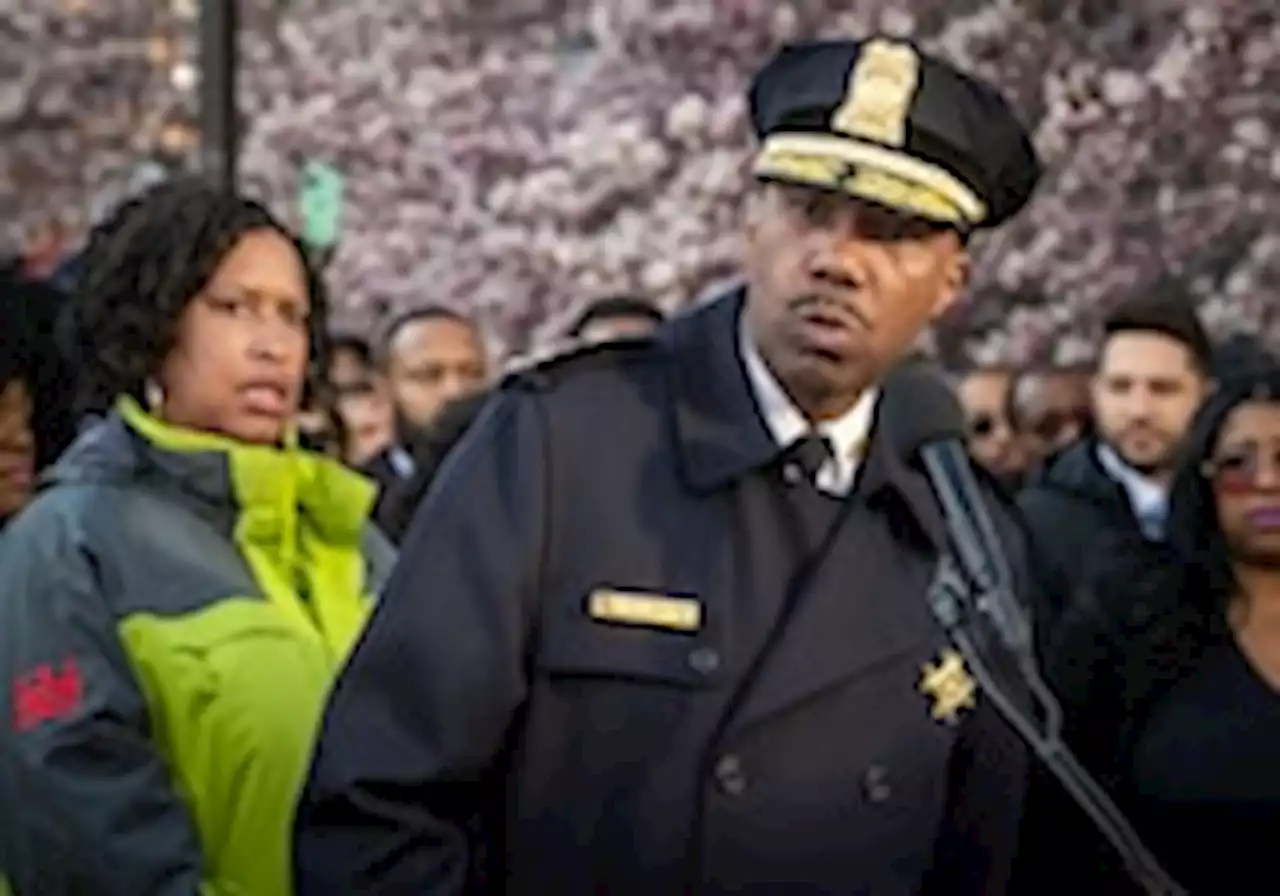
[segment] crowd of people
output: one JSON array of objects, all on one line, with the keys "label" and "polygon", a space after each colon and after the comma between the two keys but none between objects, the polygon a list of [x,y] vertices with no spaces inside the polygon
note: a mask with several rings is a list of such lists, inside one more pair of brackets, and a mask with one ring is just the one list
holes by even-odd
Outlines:
[{"label": "crowd of people", "polygon": [[[324,687],[365,617],[364,596],[387,588],[396,545],[412,540],[414,564],[446,550],[497,571],[501,515],[491,516],[532,448],[497,430],[499,456],[445,491],[474,499],[484,524],[415,523],[452,451],[482,421],[502,390],[479,323],[441,305],[397,317],[374,341],[329,338],[325,295],[294,238],[262,206],[186,180],[161,186],[115,213],[93,237],[72,293],[7,272],[0,296],[0,524],[19,518],[1,538],[0,663],[17,676],[7,702],[13,732],[0,739],[0,800],[23,817],[0,842],[29,892],[70,893],[93,879],[108,892],[187,893],[201,874],[222,874],[249,893],[287,893],[284,831]],[[1280,366],[1259,339],[1211,340],[1186,290],[1170,280],[1113,308],[1100,330],[1093,367],[974,365],[950,372],[971,457],[1006,494],[1015,494],[1045,589],[1034,596],[1043,649],[1075,748],[1114,793],[1166,865],[1195,893],[1247,892],[1258,870],[1245,859],[1219,857],[1273,827],[1280,798],[1272,785],[1273,619]],[[1051,781],[1032,783],[1017,870],[996,890],[941,889],[942,893],[1122,892],[1123,870]],[[617,295],[590,304],[560,337],[588,361],[649,344],[667,320],[654,303]],[[377,830],[321,815],[313,857],[333,856],[334,833]],[[279,444],[293,407],[310,452],[259,453],[252,446]],[[587,404],[569,402],[593,424],[574,427],[592,448],[617,429]],[[152,808],[117,844],[112,831],[141,799]],[[454,619],[440,634],[460,647],[458,673],[474,646]],[[225,564],[222,540],[246,553],[253,582]],[[303,892],[334,891],[327,857]],[[260,587],[272,608],[199,594],[252,594]],[[747,784],[717,765],[718,786],[731,795]],[[879,776],[866,793],[873,804],[893,791]],[[105,766],[72,761],[85,750],[111,756]],[[189,812],[199,819],[199,843],[183,836]],[[612,450],[597,467],[611,479],[620,456]],[[698,349],[699,376],[717,376],[703,348]],[[41,468],[43,498],[23,516]],[[78,618],[99,600],[114,617]],[[321,376],[304,392],[309,355]],[[376,864],[358,878],[377,892]],[[273,741],[257,728],[278,713]],[[242,793],[230,780],[241,773],[255,782]],[[515,504],[527,526],[537,507]],[[154,749],[135,740],[142,731],[159,739]],[[368,475],[354,478],[325,453]]]},{"label": "crowd of people", "polygon": [[[733,273],[738,246],[733,227],[750,150],[739,84],[774,44],[793,36],[884,28],[910,33],[1004,87],[1035,132],[1051,169],[1029,211],[983,252],[969,300],[936,335],[948,360],[1073,363],[1088,357],[1088,335],[1114,301],[1171,267],[1188,280],[1214,333],[1274,329],[1265,294],[1277,283],[1275,134],[1280,118],[1270,83],[1280,76],[1276,12],[1266,4],[1196,0],[1137,2],[1114,8],[1082,0],[1048,3],[860,2],[708,0],[495,4],[297,0],[288,4],[242,3],[244,167],[249,188],[284,214],[293,208],[301,164],[312,158],[335,164],[348,178],[342,243],[330,272],[341,324],[361,328],[429,297],[479,316],[505,348],[522,351],[558,333],[580,304],[599,294],[635,291],[675,308]],[[191,98],[152,58],[129,56],[171,6],[122,2],[109,9],[70,1],[22,3],[6,15],[1,58],[23,76],[14,92],[2,172],[7,222],[38,222],[117,189],[135,165],[144,128],[134,107],[189,117]],[[195,25],[190,18],[164,27],[182,32],[189,56]]]}]

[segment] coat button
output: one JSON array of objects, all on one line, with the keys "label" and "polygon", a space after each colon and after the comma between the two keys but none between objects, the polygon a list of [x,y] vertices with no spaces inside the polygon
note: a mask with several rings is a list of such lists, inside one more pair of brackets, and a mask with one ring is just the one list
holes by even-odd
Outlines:
[{"label": "coat button", "polygon": [[867,769],[863,777],[862,788],[865,799],[871,803],[884,803],[892,797],[892,789],[888,781],[888,771],[883,766],[873,765]]},{"label": "coat button", "polygon": [[787,463],[783,468],[782,472],[784,481],[788,484],[794,486],[799,484],[804,479],[804,475],[803,471],[799,465],[795,463]]},{"label": "coat button", "polygon": [[720,655],[714,648],[706,647],[700,647],[691,651],[688,657],[688,662],[691,668],[700,674],[709,675],[718,670],[720,666]]},{"label": "coat button", "polygon": [[747,782],[740,758],[732,753],[721,757],[715,767],[714,774],[721,793],[734,797],[741,796],[747,790]]}]

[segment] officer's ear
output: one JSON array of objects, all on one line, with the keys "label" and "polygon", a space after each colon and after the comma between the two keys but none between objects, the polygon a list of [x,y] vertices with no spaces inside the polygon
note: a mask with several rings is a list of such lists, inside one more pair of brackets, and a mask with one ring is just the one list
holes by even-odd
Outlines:
[{"label": "officer's ear", "polygon": [[767,212],[766,208],[768,204],[768,186],[760,181],[753,181],[747,190],[743,210],[743,222],[745,239],[749,245],[757,238]]},{"label": "officer's ear", "polygon": [[947,245],[944,250],[942,280],[938,300],[933,309],[933,317],[936,319],[946,314],[963,295],[971,279],[972,273],[972,262],[966,244],[958,235],[948,235],[948,241],[954,240],[953,244]]}]

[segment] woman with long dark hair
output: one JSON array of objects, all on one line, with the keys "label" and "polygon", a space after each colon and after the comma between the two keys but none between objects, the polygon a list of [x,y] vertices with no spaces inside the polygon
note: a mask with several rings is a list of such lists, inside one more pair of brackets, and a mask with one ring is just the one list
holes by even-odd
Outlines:
[{"label": "woman with long dark hair", "polygon": [[[1171,496],[1167,546],[1131,556],[1095,594],[1083,596],[1065,620],[1049,662],[1067,711],[1067,731],[1077,750],[1108,784],[1165,867],[1193,894],[1237,894],[1270,891],[1275,837],[1280,834],[1280,372],[1272,367],[1235,376],[1209,398],[1192,425]],[[1081,867],[1098,866],[1092,881],[1074,883],[1094,894],[1126,890],[1105,862],[1081,855]]]},{"label": "woman with long dark hair", "polygon": [[297,420],[309,371],[324,369],[327,321],[323,289],[294,237],[261,205],[193,179],[167,183],[121,207],[92,234],[65,319],[68,349],[77,355],[81,411],[101,416],[57,462],[0,540],[0,712],[8,726],[0,742],[0,865],[18,896],[192,896],[281,896],[292,891],[288,858],[291,818],[326,693],[358,630],[392,555],[368,523],[373,485],[329,458],[297,448]]}]

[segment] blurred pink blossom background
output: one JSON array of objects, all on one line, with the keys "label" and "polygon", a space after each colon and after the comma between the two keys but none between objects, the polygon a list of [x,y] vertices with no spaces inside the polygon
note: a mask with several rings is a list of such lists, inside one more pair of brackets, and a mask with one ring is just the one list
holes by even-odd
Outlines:
[{"label": "blurred pink blossom background", "polygon": [[[368,328],[390,309],[441,301],[479,315],[506,349],[525,353],[547,343],[582,303],[601,294],[634,290],[675,308],[733,277],[738,264],[738,213],[751,147],[742,98],[751,72],[781,41],[805,35],[861,35],[875,29],[916,36],[938,53],[1003,85],[1034,131],[1050,171],[1028,211],[977,247],[979,262],[968,302],[929,341],[948,359],[1074,362],[1088,357],[1095,325],[1110,304],[1170,272],[1187,279],[1215,332],[1260,331],[1280,336],[1275,297],[1280,281],[1280,10],[1257,0],[929,0],[627,0],[377,0],[253,0],[243,3],[243,184],[292,216],[300,166],[311,158],[337,165],[348,177],[343,241],[329,272],[343,328]],[[157,143],[181,154],[193,139],[192,4],[169,0],[5,0],[0,5],[0,217],[11,234],[54,218],[82,227],[121,193]]]}]

